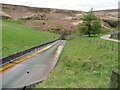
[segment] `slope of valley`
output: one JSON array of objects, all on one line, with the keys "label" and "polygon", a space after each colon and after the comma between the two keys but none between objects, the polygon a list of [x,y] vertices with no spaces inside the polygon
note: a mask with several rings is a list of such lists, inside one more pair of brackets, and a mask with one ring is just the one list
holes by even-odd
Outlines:
[{"label": "slope of valley", "polygon": [[[1,14],[3,18],[11,18],[17,20],[15,19],[20,19],[25,20],[24,23],[25,24],[31,27],[36,30],[48,31],[58,33],[65,33],[69,34],[74,33],[77,31],[78,27],[79,24],[83,22],[82,21],[83,16],[86,12],[81,11],[65,10],[56,9],[46,8],[38,8],[34,7],[22,6],[14,5],[2,4],[2,10]],[[111,28],[109,24],[110,23],[108,23],[103,20],[110,20],[117,21],[118,17],[118,10],[116,9],[112,10],[108,10],[94,11],[97,16],[101,19],[102,19],[102,25],[105,29],[109,30]]]}]

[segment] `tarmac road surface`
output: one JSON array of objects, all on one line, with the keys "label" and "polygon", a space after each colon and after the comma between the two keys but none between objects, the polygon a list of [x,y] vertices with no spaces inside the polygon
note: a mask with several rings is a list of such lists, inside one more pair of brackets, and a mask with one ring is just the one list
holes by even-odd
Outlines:
[{"label": "tarmac road surface", "polygon": [[104,35],[106,36],[101,36],[101,39],[110,40],[111,41],[120,43],[120,40],[118,40],[110,38],[110,35]]}]

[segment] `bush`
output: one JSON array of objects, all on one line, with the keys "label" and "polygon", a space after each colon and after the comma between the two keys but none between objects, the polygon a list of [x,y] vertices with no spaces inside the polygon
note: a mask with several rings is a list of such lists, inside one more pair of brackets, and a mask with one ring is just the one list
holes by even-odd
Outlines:
[{"label": "bush", "polygon": [[103,21],[110,25],[110,26],[115,28],[116,27],[118,26],[118,21],[108,20],[104,19]]}]

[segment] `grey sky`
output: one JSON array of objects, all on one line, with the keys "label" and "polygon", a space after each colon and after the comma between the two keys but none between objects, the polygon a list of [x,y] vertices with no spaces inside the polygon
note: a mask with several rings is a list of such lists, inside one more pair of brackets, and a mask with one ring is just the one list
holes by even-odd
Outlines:
[{"label": "grey sky", "polygon": [[94,8],[94,10],[98,10],[109,9],[116,9],[118,8],[118,4],[119,0],[0,0],[0,3],[12,4],[23,5],[35,7],[40,7],[55,8],[63,9],[78,10],[87,11],[91,9],[89,8]]}]

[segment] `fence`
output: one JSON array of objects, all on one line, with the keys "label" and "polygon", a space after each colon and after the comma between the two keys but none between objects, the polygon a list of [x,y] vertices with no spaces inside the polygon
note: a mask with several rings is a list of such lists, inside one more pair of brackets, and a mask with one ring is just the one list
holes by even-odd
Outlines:
[{"label": "fence", "polygon": [[20,52],[9,56],[5,57],[1,59],[0,60],[0,61],[2,65],[8,62],[10,62],[10,61],[15,59],[19,57],[29,53],[43,46],[54,42],[60,39],[61,39],[61,37],[57,39],[43,44],[36,46],[26,50]]},{"label": "fence", "polygon": [[116,69],[112,71],[110,82],[110,89],[112,90],[112,88],[118,88],[118,90],[120,90],[120,69]]}]

